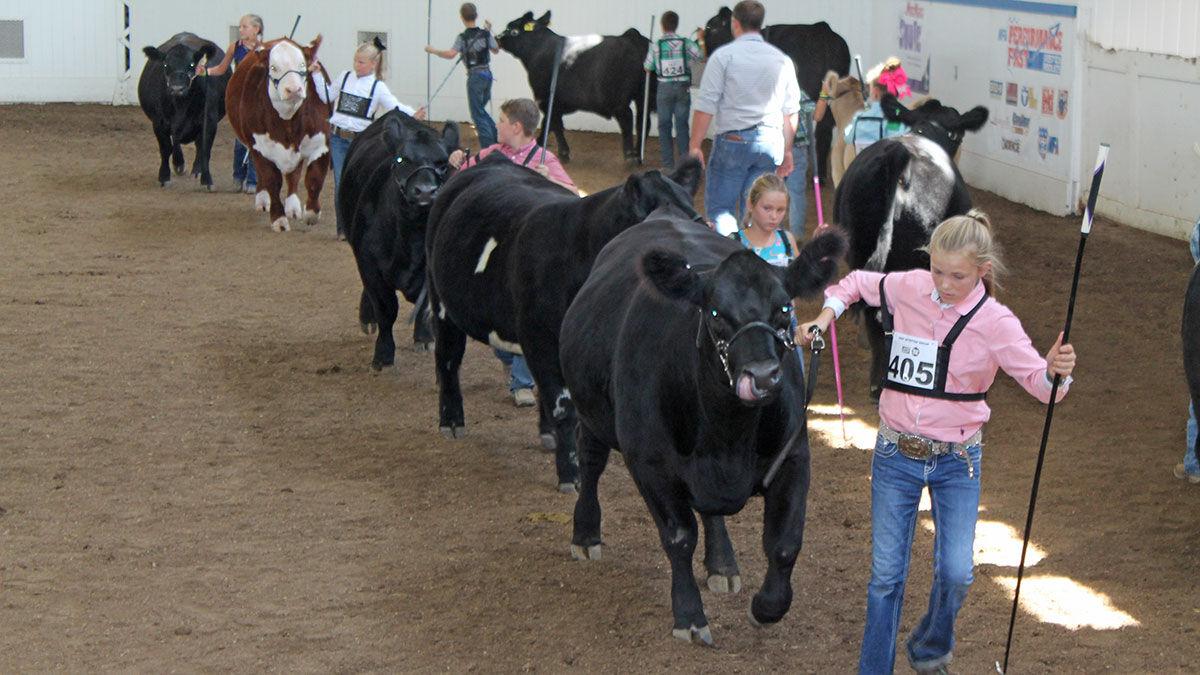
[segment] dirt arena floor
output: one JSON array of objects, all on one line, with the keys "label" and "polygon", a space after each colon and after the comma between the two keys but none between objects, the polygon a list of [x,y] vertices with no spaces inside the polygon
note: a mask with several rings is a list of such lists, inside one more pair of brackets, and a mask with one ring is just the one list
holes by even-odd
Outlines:
[{"label": "dirt arena floor", "polygon": [[[392,373],[370,373],[371,341],[357,329],[359,281],[348,246],[334,240],[331,180],[320,224],[276,235],[229,179],[232,134],[222,122],[213,164],[219,190],[211,195],[183,176],[164,190],[156,185],[157,149],[148,122],[135,106],[0,106],[0,204],[0,627],[0,671],[317,671],[846,672],[856,665],[869,564],[869,452],[876,414],[866,398],[864,359],[853,322],[840,325],[851,442],[838,431],[832,373],[826,359],[812,417],[813,473],[805,546],[795,570],[792,611],[774,628],[753,629],[745,617],[764,570],[759,500],[729,522],[746,584],[739,595],[704,595],[717,649],[702,649],[670,638],[669,569],[646,510],[616,454],[602,482],[606,545],[602,562],[576,563],[567,555],[573,499],[555,492],[552,457],[539,449],[534,410],[512,407],[499,364],[481,344],[470,346],[463,374],[470,435],[452,443],[437,434],[432,355],[401,350]],[[1185,243],[1100,220],[1088,246],[1073,335],[1080,357],[1076,384],[1054,418],[1010,672],[1192,672],[1199,666],[1200,489],[1171,477],[1183,450],[1187,400],[1180,359],[1180,311],[1191,260]],[[958,622],[957,671],[984,674],[1002,657],[1016,563],[1045,409],[1003,375],[991,392],[975,584]],[[1064,321],[1079,219],[1052,217],[977,191],[977,203],[993,215],[1013,271],[1001,299],[1015,310],[1040,349],[1046,349]],[[592,191],[620,182],[628,171],[615,136],[573,133],[575,180]],[[919,527],[901,630],[907,634],[923,611],[929,587],[931,535]],[[1134,161],[1117,144],[1109,161]]]}]

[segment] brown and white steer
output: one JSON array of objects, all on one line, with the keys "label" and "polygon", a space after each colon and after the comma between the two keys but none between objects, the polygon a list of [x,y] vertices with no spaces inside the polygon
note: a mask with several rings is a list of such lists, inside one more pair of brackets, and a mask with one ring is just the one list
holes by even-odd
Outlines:
[{"label": "brown and white steer", "polygon": [[840,183],[846,169],[855,157],[856,151],[855,147],[845,143],[845,131],[855,113],[865,107],[860,80],[851,76],[840,77],[835,71],[828,71],[824,79],[822,91],[830,96],[829,111],[832,115],[835,125],[830,154],[830,169],[834,188]]},{"label": "brown and white steer", "polygon": [[[270,212],[272,230],[283,232],[289,229],[289,218],[315,222],[320,212],[319,196],[330,162],[328,146],[330,107],[317,96],[307,65],[314,60],[322,39],[319,35],[306,47],[289,39],[283,38],[265,43],[261,49],[246,56],[230,80],[226,93],[227,115],[237,136],[251,151],[257,173],[259,190],[255,199],[255,209]],[[303,210],[297,193],[297,185],[303,172],[307,201]],[[286,176],[286,200],[279,197]]]}]

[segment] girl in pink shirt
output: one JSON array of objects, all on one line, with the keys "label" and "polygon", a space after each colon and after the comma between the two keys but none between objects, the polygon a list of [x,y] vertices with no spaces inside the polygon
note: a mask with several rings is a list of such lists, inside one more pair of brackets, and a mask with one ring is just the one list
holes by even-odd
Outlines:
[{"label": "girl in pink shirt", "polygon": [[1065,396],[1075,362],[1074,349],[1060,337],[1042,359],[1012,312],[989,295],[1003,269],[987,216],[979,210],[945,220],[935,230],[928,246],[931,268],[886,274],[855,270],[826,291],[827,300],[817,319],[801,326],[804,343],[811,342],[810,327],[823,330],[852,303],[859,301],[881,310],[889,354],[879,406],[881,424],[872,462],[872,570],[868,588],[867,615],[859,666],[860,673],[892,673],[900,615],[921,491],[928,487],[935,529],[933,581],[928,611],[906,642],[908,662],[919,672],[944,672],[952,658],[955,619],[972,581],[973,544],[979,500],[982,449],[981,430],[991,413],[983,397],[1001,368],[1032,395],[1048,403],[1053,375],[1065,377],[1057,396]]}]

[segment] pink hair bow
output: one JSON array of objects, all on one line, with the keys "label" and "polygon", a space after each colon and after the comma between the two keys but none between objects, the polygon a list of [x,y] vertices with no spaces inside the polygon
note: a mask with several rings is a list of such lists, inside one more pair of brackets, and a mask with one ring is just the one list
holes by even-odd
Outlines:
[{"label": "pink hair bow", "polygon": [[904,98],[911,95],[911,91],[907,83],[908,78],[902,66],[898,65],[893,68],[884,70],[879,76],[878,81],[885,86],[890,93],[899,98]]}]

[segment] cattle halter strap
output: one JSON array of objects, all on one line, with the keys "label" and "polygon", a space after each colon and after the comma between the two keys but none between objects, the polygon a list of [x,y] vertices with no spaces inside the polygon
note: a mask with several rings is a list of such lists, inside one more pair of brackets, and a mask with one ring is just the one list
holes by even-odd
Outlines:
[{"label": "cattle halter strap", "polygon": [[[767,331],[784,346],[787,351],[793,351],[796,347],[790,331],[786,329],[776,329],[763,321],[755,321],[749,322],[740,327],[728,340],[721,340],[716,336],[701,309],[700,324],[706,329],[716,349],[731,388],[735,387],[736,382],[729,364],[728,354],[733,342],[749,330],[758,328]],[[702,335],[698,326],[697,341],[697,348],[701,346]]]}]

